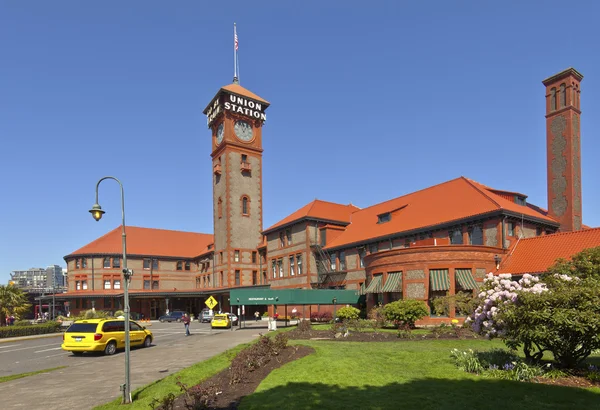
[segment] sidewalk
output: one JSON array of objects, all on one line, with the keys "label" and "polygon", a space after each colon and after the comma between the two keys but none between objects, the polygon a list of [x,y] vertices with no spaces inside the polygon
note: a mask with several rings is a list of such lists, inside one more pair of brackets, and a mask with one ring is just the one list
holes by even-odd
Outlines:
[{"label": "sidewalk", "polygon": [[[3,390],[11,393],[3,396],[1,408],[6,409],[89,409],[121,397],[120,386],[124,381],[124,352],[111,356],[77,357],[68,355],[64,364],[67,368],[11,381],[2,384]],[[132,350],[130,371],[131,391],[163,378],[180,370],[219,354],[242,343],[247,343],[258,337],[259,333],[265,333],[261,327],[247,326],[249,328],[203,336],[195,335],[165,346],[157,345],[150,348]]]}]

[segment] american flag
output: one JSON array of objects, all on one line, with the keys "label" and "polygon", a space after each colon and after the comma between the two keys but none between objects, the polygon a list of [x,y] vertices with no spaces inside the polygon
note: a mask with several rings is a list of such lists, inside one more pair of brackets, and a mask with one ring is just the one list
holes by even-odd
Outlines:
[{"label": "american flag", "polygon": [[236,30],[234,33],[234,41],[235,49],[237,52],[238,48],[238,38]]}]

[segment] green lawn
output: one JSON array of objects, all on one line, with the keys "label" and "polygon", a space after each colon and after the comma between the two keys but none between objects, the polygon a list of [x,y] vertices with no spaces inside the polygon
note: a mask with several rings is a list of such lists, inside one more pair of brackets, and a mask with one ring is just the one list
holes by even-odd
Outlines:
[{"label": "green lawn", "polygon": [[31,372],[12,375],[8,376],[4,376],[0,377],[0,383],[6,382],[38,374],[51,372],[52,371],[64,368],[67,366],[61,366],[54,368],[46,369],[38,371]]},{"label": "green lawn", "polygon": [[466,373],[456,368],[448,356],[452,348],[485,350],[495,347],[503,347],[502,342],[482,340],[430,340],[432,341],[376,343],[307,341],[293,342],[311,346],[316,349],[316,354],[301,359],[275,371],[264,380],[254,394],[242,400],[241,409],[345,409],[503,409],[572,409],[599,408],[600,398],[600,389],[579,389],[490,379]]}]

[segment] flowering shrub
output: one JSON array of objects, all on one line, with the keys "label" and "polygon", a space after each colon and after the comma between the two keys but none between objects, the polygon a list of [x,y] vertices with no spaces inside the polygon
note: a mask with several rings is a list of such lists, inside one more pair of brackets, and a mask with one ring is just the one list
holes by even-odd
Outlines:
[{"label": "flowering shrub", "polygon": [[600,348],[600,268],[600,247],[586,250],[572,257],[570,261],[560,260],[550,268],[548,273],[540,277],[525,275],[518,281],[513,281],[510,274],[495,275],[489,274],[479,295],[479,305],[468,320],[472,324],[473,330],[489,338],[500,337],[510,349],[516,349],[522,347],[526,358],[531,361],[540,361],[546,351],[552,352],[555,359],[562,367],[571,368],[575,367],[584,360],[596,349]]},{"label": "flowering shrub", "polygon": [[470,349],[466,351],[460,351],[454,348],[451,352],[451,357],[454,361],[456,366],[467,372],[481,374],[490,377],[508,380],[523,381],[528,381],[535,377],[542,375],[542,370],[536,366],[530,366],[520,360],[514,353],[500,349],[493,349],[490,351],[480,352]]},{"label": "flowering shrub", "polygon": [[350,320],[354,319],[356,320],[359,318],[360,310],[356,308],[350,306],[346,306],[341,308],[337,311],[336,316],[343,320]]}]

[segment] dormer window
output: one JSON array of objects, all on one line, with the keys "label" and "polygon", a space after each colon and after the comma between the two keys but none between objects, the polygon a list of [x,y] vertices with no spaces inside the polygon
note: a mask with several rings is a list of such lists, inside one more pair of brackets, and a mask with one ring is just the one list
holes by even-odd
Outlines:
[{"label": "dormer window", "polygon": [[516,195],[514,199],[514,202],[519,205],[525,206],[527,205],[526,200],[526,198],[522,196]]},{"label": "dormer window", "polygon": [[378,223],[385,223],[390,221],[391,219],[391,213],[389,212],[386,213],[378,215]]}]

